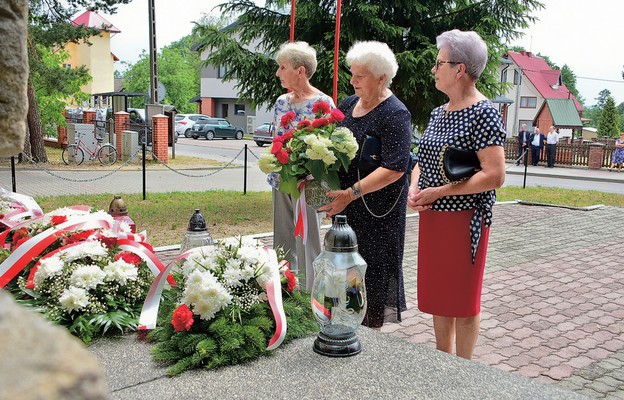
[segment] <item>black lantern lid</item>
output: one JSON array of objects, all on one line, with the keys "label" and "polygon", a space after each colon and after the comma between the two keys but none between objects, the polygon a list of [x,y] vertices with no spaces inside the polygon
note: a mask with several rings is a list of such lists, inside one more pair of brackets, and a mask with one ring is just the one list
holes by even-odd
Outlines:
[{"label": "black lantern lid", "polygon": [[200,232],[207,231],[206,221],[205,220],[199,209],[195,209],[194,213],[190,219],[187,230],[191,232]]},{"label": "black lantern lid", "polygon": [[128,211],[124,201],[123,200],[120,195],[115,195],[113,200],[111,202],[109,208],[109,214],[114,216],[127,215]]},{"label": "black lantern lid", "polygon": [[331,228],[327,232],[324,238],[324,248],[326,251],[337,252],[351,252],[356,251],[358,247],[356,235],[352,228],[347,223],[347,217],[344,215],[336,215]]}]

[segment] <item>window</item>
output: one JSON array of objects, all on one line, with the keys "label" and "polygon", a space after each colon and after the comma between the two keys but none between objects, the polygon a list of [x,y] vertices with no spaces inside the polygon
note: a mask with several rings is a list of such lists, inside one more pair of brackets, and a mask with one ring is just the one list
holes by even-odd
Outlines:
[{"label": "window", "polygon": [[508,77],[507,76],[507,71],[508,73],[507,69],[504,69],[501,74],[501,82],[507,82]]},{"label": "window", "polygon": [[245,105],[243,104],[235,104],[234,107],[234,114],[237,115],[244,115],[245,113]]},{"label": "window", "polygon": [[227,67],[225,66],[220,65],[218,68],[218,78],[223,78],[227,72]]},{"label": "window", "polygon": [[222,104],[222,113],[221,117],[226,118],[228,118],[228,104]]},{"label": "window", "polygon": [[520,108],[536,108],[537,104],[537,98],[535,97],[521,97],[520,100]]},{"label": "window", "polygon": [[514,85],[520,85],[521,83],[521,72],[520,74],[519,70],[514,70],[514,82],[513,80]]},{"label": "window", "polygon": [[63,67],[67,69],[71,69],[72,67],[73,66],[69,63],[65,63],[64,62]]}]

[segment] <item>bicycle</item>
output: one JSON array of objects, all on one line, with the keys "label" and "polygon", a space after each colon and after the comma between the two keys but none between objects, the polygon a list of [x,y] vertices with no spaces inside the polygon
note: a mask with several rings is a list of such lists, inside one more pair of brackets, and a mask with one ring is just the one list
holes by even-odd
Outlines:
[{"label": "bicycle", "polygon": [[92,151],[81,139],[86,135],[83,133],[78,133],[78,137],[76,143],[68,146],[62,151],[62,159],[66,165],[74,164],[77,165],[81,165],[85,157],[85,150],[89,155],[89,160],[92,161],[96,159],[103,165],[111,165],[115,163],[118,157],[116,148],[112,145],[110,143],[102,144],[103,139],[100,135],[96,136],[97,143],[95,150]]}]

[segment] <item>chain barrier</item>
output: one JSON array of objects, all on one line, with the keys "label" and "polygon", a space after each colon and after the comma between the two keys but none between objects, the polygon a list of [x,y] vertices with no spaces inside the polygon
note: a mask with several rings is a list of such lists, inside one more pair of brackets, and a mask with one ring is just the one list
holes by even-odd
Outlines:
[{"label": "chain barrier", "polygon": [[33,164],[36,168],[50,175],[65,181],[76,182],[80,183],[97,181],[108,177],[112,175],[120,170],[127,165],[136,158],[141,149],[139,148],[126,162],[120,165],[115,169],[110,171],[107,173],[97,177],[85,179],[74,179],[65,177],[53,172],[53,171],[46,168],[37,163],[31,158],[27,154],[23,153],[22,154],[26,159],[29,163]]},{"label": "chain barrier", "polygon": [[234,156],[232,160],[231,160],[222,167],[215,170],[211,172],[204,174],[194,175],[181,172],[172,168],[161,160],[154,154],[152,150],[146,150],[151,153],[154,159],[171,171],[179,175],[192,178],[199,177],[205,177],[210,176],[222,171],[230,166],[241,154],[245,150],[242,148],[239,153]]},{"label": "chain barrier", "polygon": [[515,164],[520,163],[523,158],[524,158],[528,151],[528,149],[525,149],[521,155],[512,161],[511,165],[508,166],[504,169],[507,170],[513,166]]},{"label": "chain barrier", "polygon": [[248,148],[248,151],[254,156],[256,160],[259,160],[259,158],[252,150]]}]

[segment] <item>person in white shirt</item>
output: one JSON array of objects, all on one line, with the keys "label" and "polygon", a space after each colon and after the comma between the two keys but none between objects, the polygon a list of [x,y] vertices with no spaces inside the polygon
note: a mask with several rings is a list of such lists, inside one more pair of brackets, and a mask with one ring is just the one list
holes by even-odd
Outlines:
[{"label": "person in white shirt", "polygon": [[536,127],[534,133],[530,135],[531,151],[531,160],[533,166],[537,166],[539,162],[540,158],[540,154],[546,140],[545,135],[540,133],[540,129]]},{"label": "person in white shirt", "polygon": [[555,130],[555,126],[550,126],[550,129],[547,135],[546,144],[547,142],[547,168],[554,168],[556,152],[556,146],[559,140],[559,132]]}]

